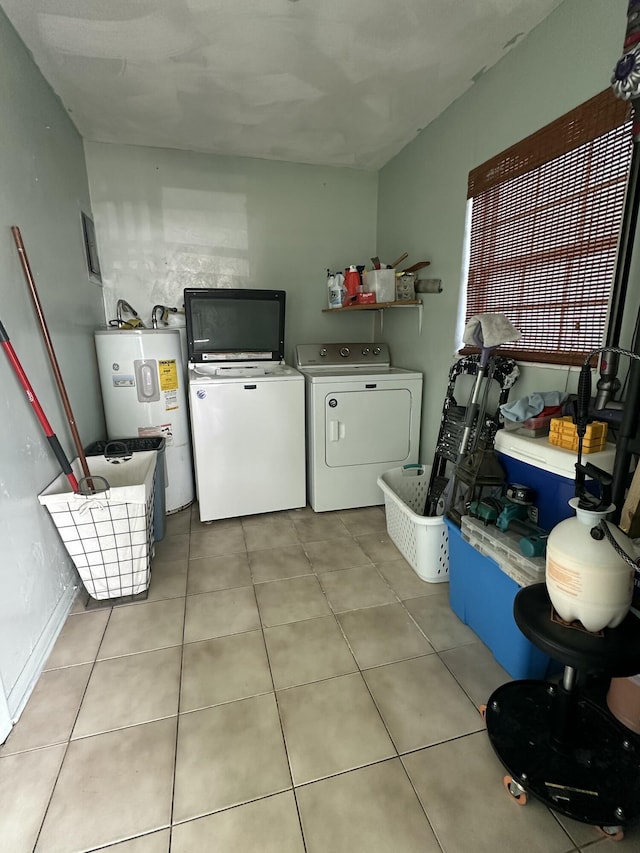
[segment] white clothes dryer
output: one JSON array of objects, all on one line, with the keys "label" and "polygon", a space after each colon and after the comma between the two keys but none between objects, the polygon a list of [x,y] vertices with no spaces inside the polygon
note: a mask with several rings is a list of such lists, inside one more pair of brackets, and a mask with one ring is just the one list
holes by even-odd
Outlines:
[{"label": "white clothes dryer", "polygon": [[418,463],[423,380],[422,373],[391,366],[388,345],[381,343],[347,343],[343,344],[307,344],[296,347],[296,367],[305,376],[307,425],[307,467],[308,501],[316,512],[384,504],[384,497],[377,483],[378,476],[391,468]]}]

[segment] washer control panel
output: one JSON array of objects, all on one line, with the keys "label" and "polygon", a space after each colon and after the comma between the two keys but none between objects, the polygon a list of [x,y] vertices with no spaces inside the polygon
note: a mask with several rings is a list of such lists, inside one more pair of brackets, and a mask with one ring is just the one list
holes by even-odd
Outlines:
[{"label": "washer control panel", "polygon": [[388,345],[384,343],[330,343],[297,345],[296,350],[296,367],[323,367],[338,366],[361,367],[377,366],[384,367],[390,366],[390,354]]}]

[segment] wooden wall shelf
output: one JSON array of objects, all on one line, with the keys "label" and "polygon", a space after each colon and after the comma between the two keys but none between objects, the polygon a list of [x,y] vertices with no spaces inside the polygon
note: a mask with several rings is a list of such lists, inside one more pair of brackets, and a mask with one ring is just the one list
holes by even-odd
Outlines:
[{"label": "wooden wall shelf", "polygon": [[328,308],[322,309],[323,313],[333,313],[348,312],[366,310],[378,310],[387,308],[404,307],[413,307],[422,305],[422,300],[401,300],[403,301],[382,302],[359,304],[355,304],[338,308]]},{"label": "wooden wall shelf", "polygon": [[407,300],[387,302],[380,302],[364,304],[355,304],[338,308],[328,308],[322,309],[323,313],[330,313],[334,314],[359,311],[379,311],[378,316],[380,320],[380,334],[383,330],[383,309],[392,308],[418,308],[418,334],[421,335],[422,325],[422,314],[423,304],[420,298],[415,300]]}]

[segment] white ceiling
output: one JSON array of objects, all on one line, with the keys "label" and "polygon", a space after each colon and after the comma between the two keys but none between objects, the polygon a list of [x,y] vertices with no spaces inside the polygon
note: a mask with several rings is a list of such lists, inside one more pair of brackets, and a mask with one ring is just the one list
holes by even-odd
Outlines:
[{"label": "white ceiling", "polygon": [[389,160],[558,5],[559,0],[2,0],[1,5],[82,135],[89,140],[171,148],[308,163],[376,169]]}]

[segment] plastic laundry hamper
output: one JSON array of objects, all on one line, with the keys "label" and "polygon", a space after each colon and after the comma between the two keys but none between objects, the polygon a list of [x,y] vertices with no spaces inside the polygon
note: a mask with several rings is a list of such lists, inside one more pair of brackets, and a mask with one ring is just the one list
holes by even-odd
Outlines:
[{"label": "plastic laundry hamper", "polygon": [[[157,454],[155,450],[136,453],[124,463],[113,464],[103,457],[86,457],[91,476],[104,478],[110,486],[107,490],[91,495],[74,494],[70,489],[66,476],[62,473],[37,498],[46,507],[89,595],[95,599],[107,599],[139,594],[148,589],[150,578],[150,563],[153,547],[154,478]],[[79,460],[75,459],[71,466],[79,481],[82,476]]]},{"label": "plastic laundry hamper", "polygon": [[408,465],[390,470],[379,476],[377,482],[384,495],[386,520],[389,536],[419,577],[426,582],[435,583],[449,581],[448,531],[442,517],[426,517],[421,514],[424,509],[430,477],[431,466]]}]

